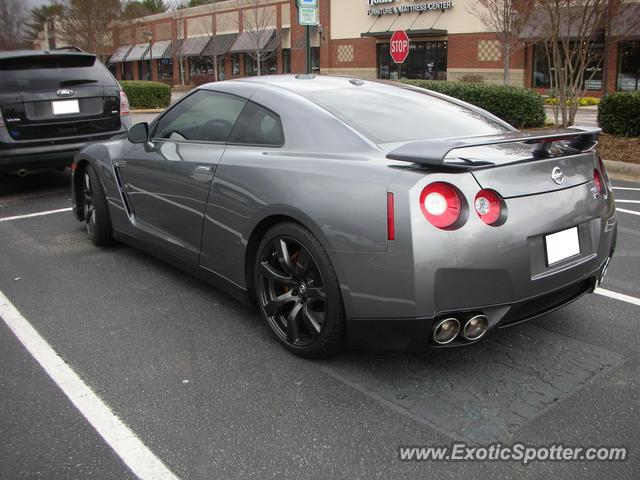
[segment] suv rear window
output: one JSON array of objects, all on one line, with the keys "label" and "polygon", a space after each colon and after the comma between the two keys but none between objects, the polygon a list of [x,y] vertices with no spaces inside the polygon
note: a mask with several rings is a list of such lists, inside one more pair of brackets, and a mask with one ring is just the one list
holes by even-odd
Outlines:
[{"label": "suv rear window", "polygon": [[414,90],[396,87],[380,87],[372,88],[340,88],[309,93],[304,95],[376,143],[385,143],[424,139],[491,134],[506,131],[506,128],[481,114],[460,105]]},{"label": "suv rear window", "polygon": [[24,56],[4,59],[0,60],[0,92],[37,91],[54,90],[62,87],[86,84],[90,85],[111,86],[115,85],[115,81],[107,69],[92,55],[60,55],[53,54],[47,55]]}]

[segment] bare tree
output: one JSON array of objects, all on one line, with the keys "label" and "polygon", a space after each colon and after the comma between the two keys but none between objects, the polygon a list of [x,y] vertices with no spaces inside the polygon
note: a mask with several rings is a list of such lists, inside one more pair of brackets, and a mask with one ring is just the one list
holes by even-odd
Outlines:
[{"label": "bare tree", "polygon": [[28,19],[25,4],[22,0],[0,0],[0,50],[12,50],[21,47],[23,43],[22,33],[23,27]]},{"label": "bare tree", "polygon": [[257,70],[256,74],[261,76],[262,64],[271,58],[276,54],[276,50],[270,41],[272,32],[276,29],[275,7],[271,6],[264,6],[264,0],[238,0],[239,8],[243,8],[242,21],[242,29],[248,42],[246,53],[256,62]]},{"label": "bare tree", "polygon": [[[612,33],[604,31],[614,23],[618,26],[615,36],[617,41],[624,39],[631,32],[640,26],[640,17],[636,9],[636,2],[631,0],[538,0],[539,7],[536,20],[541,31],[541,41],[544,46],[548,61],[551,94],[558,100],[553,106],[555,125],[566,126],[573,125],[581,96],[585,95],[588,84],[602,68],[604,57],[594,46]],[[604,75],[601,82],[606,82]]]},{"label": "bare tree", "polygon": [[107,50],[112,43],[111,37],[113,33],[113,28],[121,17],[121,5],[119,0],[66,0],[64,12],[60,20],[64,39],[68,44],[73,45],[94,53],[103,58],[108,54]]},{"label": "bare tree", "polygon": [[516,51],[524,46],[519,40],[519,35],[523,27],[527,23],[534,1],[530,0],[476,0],[471,6],[467,6],[467,10],[482,22],[487,29],[494,34],[501,45],[503,68],[503,81],[505,85],[509,84],[510,74],[510,58]]}]

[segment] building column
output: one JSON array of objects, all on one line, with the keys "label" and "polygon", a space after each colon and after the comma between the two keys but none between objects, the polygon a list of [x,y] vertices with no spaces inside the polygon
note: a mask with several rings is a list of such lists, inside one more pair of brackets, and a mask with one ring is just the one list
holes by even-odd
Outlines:
[{"label": "building column", "polygon": [[153,59],[155,60],[151,60],[150,64],[151,72],[151,80],[154,81],[158,81],[158,60]]},{"label": "building column", "polygon": [[606,78],[603,78],[603,82],[606,82],[606,89],[607,93],[614,93],[617,88],[618,60],[619,46],[619,42],[611,40],[611,44],[609,48],[609,53],[608,57],[603,61],[607,62],[605,71],[607,75]]},{"label": "building column", "polygon": [[133,80],[140,80],[139,75],[139,71],[138,64],[139,62],[135,61],[137,62],[130,62],[133,69]]}]

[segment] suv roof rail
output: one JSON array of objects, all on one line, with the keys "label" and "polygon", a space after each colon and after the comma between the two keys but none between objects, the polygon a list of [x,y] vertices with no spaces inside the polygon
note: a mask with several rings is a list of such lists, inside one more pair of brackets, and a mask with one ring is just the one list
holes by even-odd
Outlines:
[{"label": "suv roof rail", "polygon": [[54,51],[67,51],[83,52],[85,51],[76,46],[65,46],[63,47],[59,47],[51,49],[49,50]]}]

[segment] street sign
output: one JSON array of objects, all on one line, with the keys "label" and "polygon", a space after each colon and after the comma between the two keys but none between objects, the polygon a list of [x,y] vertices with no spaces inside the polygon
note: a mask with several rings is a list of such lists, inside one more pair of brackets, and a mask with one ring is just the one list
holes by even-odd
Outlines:
[{"label": "street sign", "polygon": [[298,6],[298,23],[301,25],[311,26],[315,26],[319,24],[318,17],[318,11],[317,7]]},{"label": "street sign", "polygon": [[318,0],[297,0],[297,6],[299,7],[303,6],[310,7],[317,7],[318,5]]},{"label": "street sign", "polygon": [[399,31],[395,31],[392,36],[390,42],[390,50],[391,56],[394,62],[399,64],[403,63],[406,59],[409,53],[409,39],[405,31],[401,30]]}]

